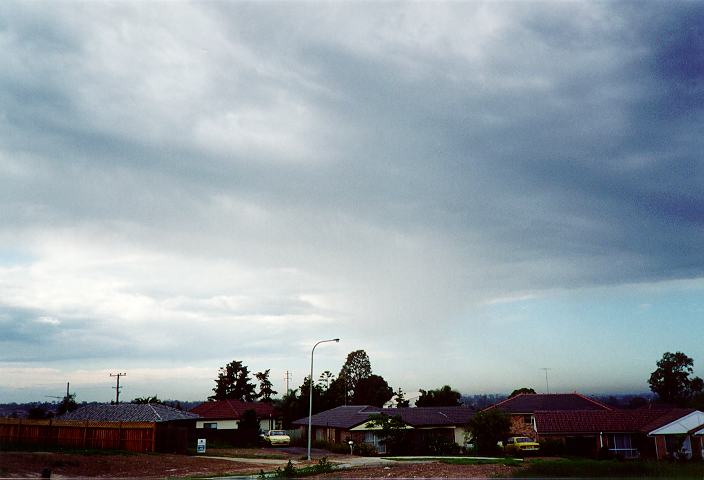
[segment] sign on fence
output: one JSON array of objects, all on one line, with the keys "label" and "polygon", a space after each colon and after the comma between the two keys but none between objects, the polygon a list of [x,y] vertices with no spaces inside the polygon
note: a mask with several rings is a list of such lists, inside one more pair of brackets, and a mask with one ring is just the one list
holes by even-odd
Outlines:
[{"label": "sign on fence", "polygon": [[197,453],[205,453],[206,451],[206,439],[204,438],[200,438],[198,439],[197,440]]}]

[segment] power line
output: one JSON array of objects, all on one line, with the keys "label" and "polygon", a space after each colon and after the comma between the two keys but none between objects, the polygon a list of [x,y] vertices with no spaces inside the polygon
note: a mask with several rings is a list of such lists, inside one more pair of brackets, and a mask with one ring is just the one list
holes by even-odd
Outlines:
[{"label": "power line", "polygon": [[111,388],[116,389],[116,397],[115,404],[119,404],[120,386],[120,377],[128,375],[125,373],[120,373],[114,374],[110,373],[109,376],[112,377],[116,377],[116,386]]}]

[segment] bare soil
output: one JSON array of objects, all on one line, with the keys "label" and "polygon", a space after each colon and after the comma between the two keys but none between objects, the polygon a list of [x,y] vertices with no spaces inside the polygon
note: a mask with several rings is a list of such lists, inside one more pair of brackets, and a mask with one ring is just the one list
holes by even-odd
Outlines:
[{"label": "bare soil", "polygon": [[34,452],[0,452],[0,478],[38,478],[45,467],[51,469],[51,478],[82,477],[107,478],[123,477],[142,478],[156,478],[198,476],[211,476],[231,474],[255,474],[262,469],[266,471],[273,469],[268,464],[240,463],[232,461],[181,455],[157,454],[89,454]]},{"label": "bare soil", "polygon": [[[218,452],[208,451],[208,455],[225,454],[229,456],[241,455],[248,458],[246,463],[242,462],[193,456],[164,454],[98,453],[91,454],[47,452],[0,452],[0,478],[38,478],[45,467],[51,469],[51,478],[57,479],[66,478],[172,478],[198,476],[249,475],[257,474],[260,470],[271,471],[277,467],[272,464],[271,456],[295,459],[299,452],[273,452],[269,449],[260,451],[250,449],[239,451],[228,449]],[[329,474],[320,475],[314,478],[485,478],[510,475],[519,468],[497,464],[481,465],[453,465],[436,462],[413,463],[399,462],[385,466],[361,467],[348,470],[338,470]],[[310,463],[298,461],[296,467],[300,467]],[[256,463],[259,456],[261,463]]]},{"label": "bare soil", "polygon": [[404,462],[400,464],[381,467],[364,467],[330,473],[321,475],[315,478],[486,478],[504,476],[510,476],[515,471],[520,467],[511,467],[498,464],[478,465],[453,465],[436,462],[426,463],[415,463],[411,464]]}]

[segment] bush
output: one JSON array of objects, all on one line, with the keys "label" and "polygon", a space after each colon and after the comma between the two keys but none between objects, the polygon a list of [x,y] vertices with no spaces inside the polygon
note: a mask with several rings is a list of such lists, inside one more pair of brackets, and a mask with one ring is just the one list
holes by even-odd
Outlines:
[{"label": "bush", "polygon": [[361,456],[374,456],[378,454],[375,448],[369,444],[363,443],[354,444],[354,453]]},{"label": "bush", "polygon": [[565,445],[563,441],[555,439],[540,440],[540,449],[539,451],[540,455],[551,456],[560,456],[564,455],[565,451]]},{"label": "bush", "polygon": [[434,438],[428,443],[427,448],[428,452],[432,455],[456,455],[460,453],[460,446],[455,443],[454,441],[441,438]]}]

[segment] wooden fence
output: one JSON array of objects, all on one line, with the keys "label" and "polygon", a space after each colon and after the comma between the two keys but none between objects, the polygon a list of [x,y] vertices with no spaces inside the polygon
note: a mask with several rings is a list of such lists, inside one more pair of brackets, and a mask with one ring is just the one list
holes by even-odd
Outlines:
[{"label": "wooden fence", "polygon": [[55,446],[86,449],[106,449],[125,450],[139,452],[154,452],[156,440],[156,424],[151,422],[110,422],[55,420],[56,419],[38,420],[0,418],[0,445],[22,445]]}]

